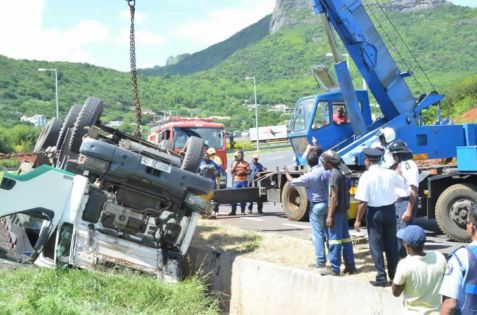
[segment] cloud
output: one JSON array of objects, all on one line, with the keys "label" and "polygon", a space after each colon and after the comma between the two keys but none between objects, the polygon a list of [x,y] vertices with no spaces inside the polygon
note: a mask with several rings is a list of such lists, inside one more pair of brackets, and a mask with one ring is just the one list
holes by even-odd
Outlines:
[{"label": "cloud", "polygon": [[46,28],[43,25],[43,14],[45,7],[45,0],[17,0],[3,3],[0,13],[0,29],[9,31],[4,31],[0,32],[0,54],[15,58],[47,60],[48,61],[65,61],[94,63],[94,59],[85,47],[86,45],[107,40],[109,36],[109,30],[107,26],[96,21],[90,20],[85,20],[81,21],[75,26],[68,29]]},{"label": "cloud", "polygon": [[208,46],[224,40],[248,26],[256,22],[266,15],[271,13],[275,4],[275,0],[263,0],[259,1],[247,0],[242,0],[237,7],[211,11],[206,18],[182,25],[174,33],[178,36],[192,40],[199,44]]},{"label": "cloud", "polygon": [[[147,30],[135,30],[135,41],[137,45],[146,46],[154,46],[164,44],[166,41],[164,37]],[[117,40],[118,43],[123,44],[129,44],[130,29],[123,29],[120,33],[119,37]]]}]

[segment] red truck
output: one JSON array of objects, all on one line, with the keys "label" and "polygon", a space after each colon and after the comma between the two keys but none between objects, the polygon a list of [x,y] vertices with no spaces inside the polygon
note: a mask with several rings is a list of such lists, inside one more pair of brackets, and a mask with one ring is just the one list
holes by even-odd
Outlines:
[{"label": "red truck", "polygon": [[160,120],[151,129],[147,140],[166,149],[172,150],[179,152],[183,149],[187,139],[191,136],[195,136],[203,139],[205,148],[214,148],[221,160],[224,171],[221,177],[220,188],[226,188],[226,175],[227,161],[226,132],[223,124],[216,122],[214,118],[189,118],[178,116],[169,116]]}]

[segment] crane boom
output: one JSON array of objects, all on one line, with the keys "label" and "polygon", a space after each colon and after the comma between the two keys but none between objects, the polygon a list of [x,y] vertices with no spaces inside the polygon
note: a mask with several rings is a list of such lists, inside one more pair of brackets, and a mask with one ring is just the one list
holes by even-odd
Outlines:
[{"label": "crane boom", "polygon": [[377,101],[383,114],[388,121],[401,114],[413,111],[416,101],[404,79],[409,73],[401,73],[366,11],[361,0],[312,0],[313,6],[316,13],[325,15],[327,19],[341,39],[350,56],[353,60]]}]

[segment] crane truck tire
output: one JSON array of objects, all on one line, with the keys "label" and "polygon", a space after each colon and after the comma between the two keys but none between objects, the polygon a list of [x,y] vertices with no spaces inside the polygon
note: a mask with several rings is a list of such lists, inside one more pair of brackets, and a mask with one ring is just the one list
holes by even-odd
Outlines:
[{"label": "crane truck tire", "polygon": [[51,146],[55,146],[60,133],[60,130],[62,126],[62,121],[58,118],[51,118],[42,130],[35,144],[33,152],[37,153]]},{"label": "crane truck tire", "polygon": [[85,127],[95,125],[98,121],[102,112],[103,108],[103,103],[100,99],[93,97],[88,97],[85,102],[80,111],[73,127],[72,134],[70,141],[69,146],[70,151],[74,153],[78,153],[84,136],[86,132]]},{"label": "crane truck tire", "polygon": [[190,136],[187,141],[184,147],[184,156],[181,167],[183,169],[195,173],[198,171],[201,159],[202,159],[203,139],[194,136]]},{"label": "crane truck tire", "polygon": [[469,241],[470,237],[466,231],[466,223],[468,211],[473,204],[477,203],[477,190],[476,186],[469,184],[454,184],[443,191],[436,202],[435,210],[436,220],[440,228],[450,239],[462,242]]},{"label": "crane truck tire", "polygon": [[288,219],[292,221],[302,221],[307,219],[309,210],[307,196],[306,191],[304,187],[291,187],[289,182],[287,181],[284,186],[281,193],[282,207],[283,210]]},{"label": "crane truck tire", "polygon": [[73,127],[81,110],[81,105],[73,105],[70,109],[64,121],[60,131],[56,145],[57,150],[60,150],[63,143],[65,139],[68,129]]}]

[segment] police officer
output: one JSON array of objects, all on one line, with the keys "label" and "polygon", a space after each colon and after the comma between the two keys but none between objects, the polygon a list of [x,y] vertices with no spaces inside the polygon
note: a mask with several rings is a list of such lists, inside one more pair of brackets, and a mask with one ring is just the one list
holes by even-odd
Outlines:
[{"label": "police officer", "polygon": [[383,252],[385,252],[388,264],[387,268],[389,277],[392,281],[394,277],[398,260],[396,229],[395,203],[398,197],[397,196],[395,186],[406,187],[403,180],[395,171],[382,168],[378,164],[383,154],[382,150],[371,148],[367,148],[363,150],[365,157],[365,163],[367,171],[362,174],[360,178],[355,196],[355,199],[359,201],[358,212],[354,227],[359,233],[361,226],[361,220],[367,208],[366,222],[367,226],[369,244],[372,258],[377,270],[376,281],[369,281],[374,286],[389,286],[385,270]]},{"label": "police officer", "polygon": [[[394,140],[389,146],[389,151],[397,164],[396,171],[399,174],[405,179],[406,185],[405,189],[395,188],[398,195],[398,199],[395,205],[396,207],[396,216],[397,230],[404,229],[407,225],[412,223],[412,218],[415,216],[414,209],[416,203],[419,183],[419,171],[417,165],[412,159],[412,153],[405,142],[401,140]],[[401,240],[398,240],[398,246],[399,256],[402,258],[406,257],[406,251]]]},{"label": "police officer", "polygon": [[389,151],[389,147],[392,142],[396,139],[396,134],[393,128],[389,127],[385,127],[380,129],[378,133],[379,139],[371,145],[371,147],[383,150],[384,154],[381,159],[380,165],[385,168],[391,168],[395,163],[392,155]]},{"label": "police officer", "polygon": [[468,214],[466,227],[467,231],[471,237],[472,241],[468,246],[457,249],[452,255],[448,262],[447,269],[439,292],[443,297],[443,302],[441,308],[441,314],[477,314],[477,204],[473,204]]}]

